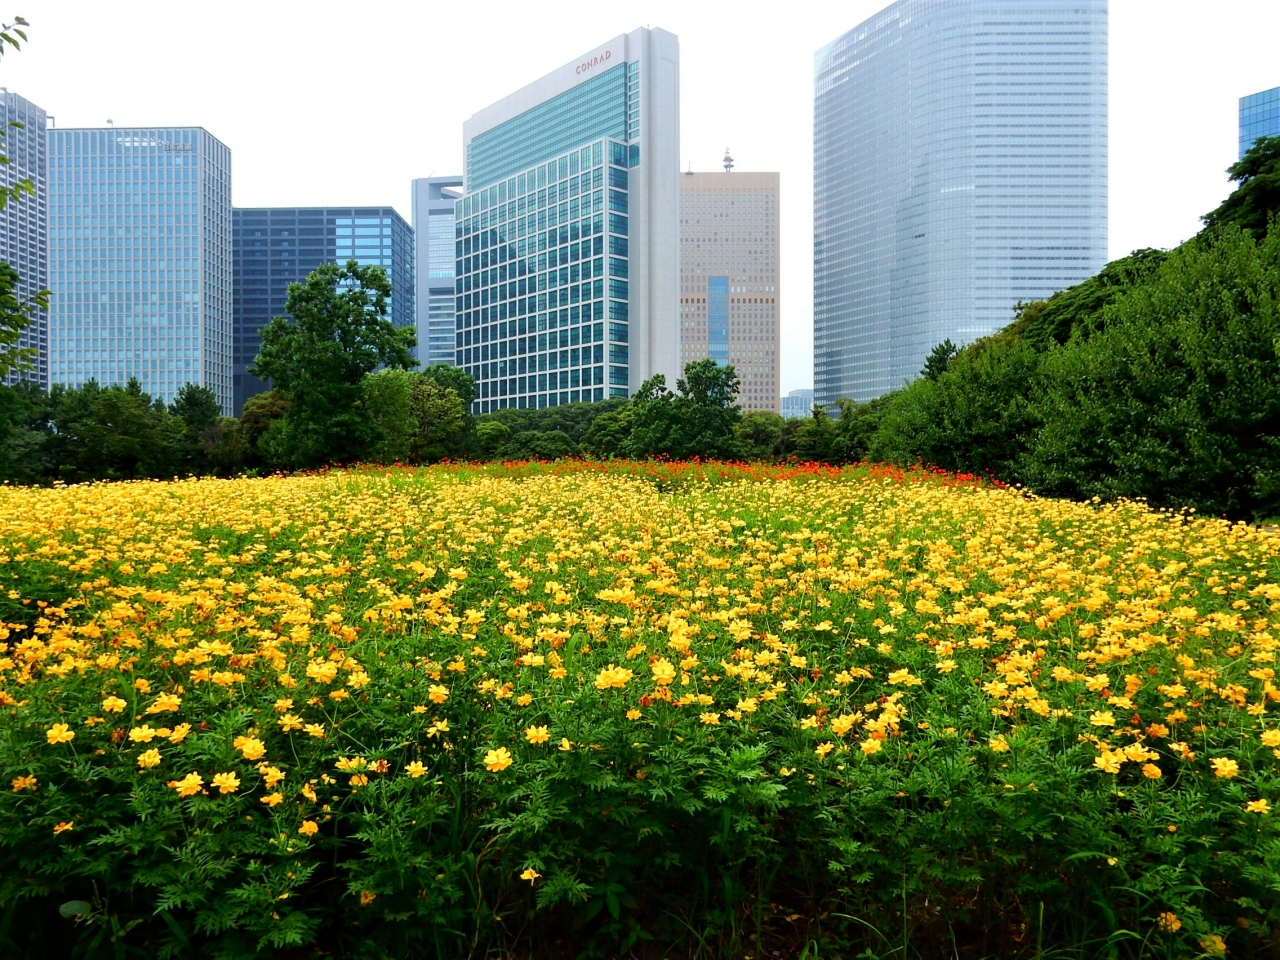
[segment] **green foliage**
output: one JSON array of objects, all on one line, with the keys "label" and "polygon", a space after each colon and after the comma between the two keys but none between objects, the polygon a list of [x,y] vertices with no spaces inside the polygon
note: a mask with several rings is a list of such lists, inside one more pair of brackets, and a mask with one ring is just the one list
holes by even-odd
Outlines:
[{"label": "green foliage", "polygon": [[1104,308],[1130,290],[1147,282],[1168,255],[1164,250],[1143,249],[1107,264],[1098,274],[1043,301],[1018,304],[1015,310],[1015,320],[1006,330],[971,347],[970,351],[983,349],[988,343],[998,343],[1008,339],[1022,339],[1034,349],[1042,351],[1055,344],[1064,344],[1076,333],[1085,338],[1103,324]]},{"label": "green foliage", "polygon": [[677,381],[677,394],[667,389],[665,377],[659,374],[647,380],[635,394],[632,427],[624,448],[627,455],[637,459],[655,458],[736,460],[744,457],[744,451],[734,432],[742,412],[736,403],[741,384],[732,365],[722,366],[713,360],[705,359],[686,364],[685,376]]},{"label": "green foliage", "polygon": [[21,373],[31,372],[36,348],[15,346],[38,311],[48,309],[50,292],[44,289],[29,296],[20,295],[17,290],[20,280],[18,272],[9,264],[0,262],[0,379],[14,372]]},{"label": "green foliage", "polygon": [[366,376],[362,383],[362,410],[382,435],[370,453],[372,459],[384,462],[434,462],[447,457],[461,455],[470,424],[464,401],[448,382],[469,390],[470,377],[458,378],[400,369],[385,369]]},{"label": "green foliage", "polygon": [[554,460],[578,455],[581,451],[579,447],[567,434],[560,430],[524,430],[511,436],[496,452],[496,458],[504,460]]},{"label": "green foliage", "polygon": [[1280,137],[1259,137],[1241,159],[1228,168],[1230,180],[1239,185],[1222,204],[1203,218],[1208,231],[1231,226],[1239,228],[1256,240],[1261,240],[1266,234],[1271,223],[1280,213]]},{"label": "green foliage", "polygon": [[380,439],[376,426],[359,411],[362,378],[381,366],[408,368],[414,365],[410,352],[416,341],[412,328],[396,328],[386,317],[391,287],[384,270],[351,260],[343,267],[329,263],[315,269],[302,284],[290,284],[286,307],[289,317],[276,317],[262,330],[260,352],[248,372],[271,383],[289,403],[283,417],[271,426],[259,443],[270,463],[292,467],[312,467],[331,462],[351,462],[368,455]]},{"label": "green foliage", "polygon": [[902,464],[920,463],[954,471],[976,473],[992,471],[1001,478],[1010,478],[1025,448],[1025,437],[1037,426],[1028,399],[1041,357],[1024,339],[1003,339],[960,353],[937,380],[921,378],[908,385],[886,406],[875,433],[868,438],[868,458]]},{"label": "green foliage", "polygon": [[282,420],[290,402],[278,391],[270,390],[251,397],[245,401],[240,418],[240,443],[244,451],[245,463],[250,468],[261,468],[267,464],[267,455],[261,445],[274,424]]},{"label": "green foliage", "polygon": [[783,455],[784,437],[788,423],[777,412],[749,410],[744,412],[734,428],[734,436],[742,449],[744,458],[750,460],[773,460]]},{"label": "green foliage", "polygon": [[935,346],[926,359],[925,366],[920,372],[920,376],[930,380],[936,380],[947,371],[951,362],[958,353],[958,349],[949,338]]},{"label": "green foliage", "polygon": [[1041,423],[1018,475],[1035,489],[1068,496],[1142,497],[1163,505],[1193,504],[1215,513],[1249,517],[1273,516],[1280,512],[1280,386],[1280,235],[1274,232],[1257,244],[1241,230],[1222,228],[1211,237],[1173,252],[1153,280],[1109,308],[1107,328],[1086,341],[1047,355],[1033,395],[1034,418]]},{"label": "green foliage", "polygon": [[50,396],[32,381],[21,381],[13,387],[0,386],[0,480],[26,484],[37,483],[47,478],[51,471],[48,446],[53,429],[53,405]]},{"label": "green foliage", "polygon": [[433,363],[424,369],[424,375],[436,382],[440,387],[452,390],[462,401],[467,406],[475,400],[475,381],[465,369],[445,363]]},{"label": "green foliage", "polygon": [[56,384],[50,395],[54,432],[47,440],[48,455],[54,477],[70,483],[93,479],[133,479],[149,477],[171,477],[180,471],[179,448],[186,431],[182,421],[168,411],[162,401],[153,399],[144,392],[136,379],[130,379],[125,387],[113,386],[102,387],[92,379],[79,389],[68,389]]},{"label": "green foliage", "polygon": [[214,450],[218,447],[220,439],[221,411],[215,393],[211,388],[189,383],[181,386],[168,411],[182,422],[184,430],[178,454],[179,469],[183,472],[198,474],[207,472],[212,465]]}]

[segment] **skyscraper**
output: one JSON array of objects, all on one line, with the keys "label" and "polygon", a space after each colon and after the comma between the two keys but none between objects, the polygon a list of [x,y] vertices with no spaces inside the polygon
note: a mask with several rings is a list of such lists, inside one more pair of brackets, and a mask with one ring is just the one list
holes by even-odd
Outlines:
[{"label": "skyscraper", "polygon": [[393,290],[388,305],[388,318],[397,326],[414,326],[415,298],[413,260],[414,240],[410,225],[391,207],[364,208],[325,207],[321,208],[236,208],[233,212],[234,289],[233,294],[234,362],[234,405],[237,416],[248,398],[268,388],[266,384],[246,372],[259,351],[262,327],[274,316],[284,315],[289,283],[301,282],[321,263],[345,263],[353,258],[363,265],[379,265],[386,271]]},{"label": "skyscraper", "polygon": [[814,399],[814,390],[810,388],[801,388],[790,392],[781,398],[781,415],[785,418],[804,418],[811,415]]},{"label": "skyscraper", "polygon": [[[48,286],[48,195],[46,131],[47,116],[44,110],[19,95],[0,88],[0,151],[10,162],[0,165],[0,186],[10,188],[29,180],[35,195],[26,194],[17,200],[10,199],[0,214],[0,260],[11,265],[19,273],[19,281],[14,293],[26,300]],[[47,387],[49,378],[49,320],[47,311],[37,308],[16,346],[20,349],[33,349],[32,369],[25,373],[11,372],[8,377],[9,384],[25,378]]]},{"label": "skyscraper", "polygon": [[681,178],[681,369],[691,361],[709,357],[722,364],[732,364],[741,381],[740,405],[745,409],[779,411],[779,177],[777,173],[726,172],[684,173]]},{"label": "skyscraper", "polygon": [[460,176],[417,178],[412,183],[412,217],[416,248],[415,262],[418,359],[423,366],[439,362],[453,364],[455,359],[455,203],[462,195],[463,180]]},{"label": "skyscraper", "polygon": [[1243,157],[1255,140],[1264,136],[1280,136],[1280,87],[1276,87],[1240,98],[1239,105],[1239,155]]},{"label": "skyscraper", "polygon": [[663,373],[672,382],[678,371],[678,215],[679,139],[678,40],[660,29],[639,29],[617,38],[474,115],[464,126],[466,194],[458,203],[455,362],[477,378],[476,413],[509,407],[538,407],[627,396],[652,374]]},{"label": "skyscraper", "polygon": [[841,396],[863,401],[897,388],[917,374],[932,346],[948,338],[960,346],[1010,323],[1015,303],[1042,299],[1093,274],[1105,264],[1107,232],[1107,0],[900,0],[817,52],[815,94],[814,358],[817,401],[828,405]]},{"label": "skyscraper", "polygon": [[50,382],[76,386],[94,378],[103,385],[122,385],[135,376],[145,391],[168,402],[186,382],[211,387],[226,414],[232,410],[232,368],[231,156],[228,148],[202,128],[49,129],[50,317]]}]

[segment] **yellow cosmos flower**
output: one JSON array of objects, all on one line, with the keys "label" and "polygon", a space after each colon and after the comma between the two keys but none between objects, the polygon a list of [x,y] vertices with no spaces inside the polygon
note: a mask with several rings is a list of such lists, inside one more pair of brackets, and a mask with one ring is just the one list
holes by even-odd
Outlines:
[{"label": "yellow cosmos flower", "polygon": [[1144,776],[1150,779],[1160,779],[1163,773],[1157,765],[1150,763],[1145,763],[1141,769]]},{"label": "yellow cosmos flower", "polygon": [[562,752],[570,752],[573,748],[573,743],[567,738],[563,738],[557,749]]},{"label": "yellow cosmos flower", "polygon": [[1170,933],[1178,931],[1182,927],[1182,923],[1175,913],[1166,911],[1159,914],[1157,918],[1157,925],[1161,931]]},{"label": "yellow cosmos flower", "polygon": [[168,738],[172,743],[176,744],[182,742],[187,736],[192,728],[189,723],[183,723],[174,727]]},{"label": "yellow cosmos flower", "polygon": [[1110,727],[1115,726],[1115,719],[1112,711],[1096,711],[1090,714],[1089,720],[1090,724],[1095,726]]},{"label": "yellow cosmos flower", "polygon": [[161,755],[159,750],[152,748],[140,754],[137,759],[137,763],[140,768],[145,769],[155,767],[161,763]]},{"label": "yellow cosmos flower", "polygon": [[1235,760],[1227,758],[1214,758],[1210,760],[1215,776],[1221,778],[1231,778],[1236,776],[1239,772],[1239,768],[1238,764]]},{"label": "yellow cosmos flower", "polygon": [[36,776],[32,775],[24,775],[12,779],[11,784],[13,792],[19,792],[25,790],[30,790],[34,791],[38,785],[38,780]]},{"label": "yellow cosmos flower", "polygon": [[46,737],[49,744],[59,744],[69,742],[75,738],[75,732],[71,731],[68,725],[64,723],[55,723],[46,732]]},{"label": "yellow cosmos flower", "polygon": [[427,771],[424,765],[419,761],[413,761],[406,765],[405,770],[406,774],[412,778],[419,778],[425,775]]},{"label": "yellow cosmos flower", "polygon": [[824,742],[815,747],[815,752],[820,758],[824,758],[830,751],[834,749],[834,744],[830,742]]},{"label": "yellow cosmos flower", "polygon": [[442,685],[434,684],[429,686],[428,694],[432,703],[441,704],[448,700],[449,696],[449,692],[448,688]]},{"label": "yellow cosmos flower", "polygon": [[507,768],[512,765],[513,759],[509,751],[504,746],[488,751],[485,756],[484,761],[486,768],[491,772],[499,772]]},{"label": "yellow cosmos flower", "polygon": [[204,782],[198,773],[192,772],[182,779],[170,781],[167,785],[178,792],[181,797],[188,797],[200,792]]},{"label": "yellow cosmos flower", "polygon": [[212,779],[211,785],[217,787],[222,794],[232,793],[240,787],[240,778],[233,772],[220,773],[215,774]]},{"label": "yellow cosmos flower", "polygon": [[521,879],[529,881],[531,884],[541,877],[541,874],[537,871],[531,868],[526,868],[520,875]]},{"label": "yellow cosmos flower", "polygon": [[154,703],[149,706],[145,712],[151,714],[176,711],[180,708],[182,700],[180,696],[169,694],[161,694]]},{"label": "yellow cosmos flower", "polygon": [[1270,747],[1280,747],[1280,728],[1266,730],[1260,735],[1260,739],[1263,744]]},{"label": "yellow cosmos flower", "polygon": [[284,795],[278,792],[274,792],[263,796],[260,800],[261,803],[265,804],[269,807],[273,808],[284,801]]},{"label": "yellow cosmos flower", "polygon": [[632,721],[640,719],[642,716],[642,712],[638,709],[632,708],[627,711],[626,715],[627,719]]},{"label": "yellow cosmos flower", "polygon": [[882,744],[880,740],[876,739],[869,739],[862,742],[860,748],[863,754],[869,756],[879,753],[882,749]]},{"label": "yellow cosmos flower", "polygon": [[311,820],[303,820],[297,832],[308,837],[312,836],[318,832],[319,828],[318,824]]},{"label": "yellow cosmos flower", "polygon": [[130,729],[128,736],[129,741],[143,743],[148,743],[158,735],[158,731],[149,725],[145,724]]},{"label": "yellow cosmos flower", "polygon": [[700,722],[709,725],[718,725],[720,722],[720,714],[715,712],[704,712],[699,715]]},{"label": "yellow cosmos flower", "polygon": [[549,738],[548,726],[529,726],[525,732],[525,737],[527,741],[533,744],[539,744],[547,742]]},{"label": "yellow cosmos flower", "polygon": [[600,689],[622,688],[633,678],[633,672],[629,669],[610,664],[598,673],[595,680],[595,686]]},{"label": "yellow cosmos flower", "polygon": [[259,739],[254,737],[240,736],[233,741],[234,748],[240,750],[245,758],[251,761],[259,760],[266,752],[265,744]]},{"label": "yellow cosmos flower", "polygon": [[55,836],[67,831],[74,829],[74,823],[64,821],[57,824],[53,829],[53,833]]},{"label": "yellow cosmos flower", "polygon": [[113,695],[107,697],[102,700],[101,705],[102,710],[107,713],[119,713],[123,711],[127,705],[127,702],[121,698]]},{"label": "yellow cosmos flower", "polygon": [[286,713],[277,719],[277,724],[281,727],[284,732],[289,732],[303,728],[303,722],[301,718],[291,713]]},{"label": "yellow cosmos flower", "polygon": [[674,665],[669,661],[664,658],[660,658],[651,665],[651,670],[653,677],[655,683],[662,686],[668,686],[672,684],[676,675],[676,671]]},{"label": "yellow cosmos flower", "polygon": [[1264,798],[1248,802],[1245,807],[1246,812],[1262,814],[1268,814],[1270,811],[1270,805],[1268,800]]}]

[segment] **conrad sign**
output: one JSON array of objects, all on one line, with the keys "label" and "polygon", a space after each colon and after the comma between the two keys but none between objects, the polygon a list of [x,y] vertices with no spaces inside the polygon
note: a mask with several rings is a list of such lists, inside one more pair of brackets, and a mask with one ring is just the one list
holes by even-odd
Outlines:
[{"label": "conrad sign", "polygon": [[575,70],[576,74],[580,75],[588,72],[599,66],[606,64],[611,59],[612,55],[611,51],[606,51],[603,53],[592,57],[578,64]]}]

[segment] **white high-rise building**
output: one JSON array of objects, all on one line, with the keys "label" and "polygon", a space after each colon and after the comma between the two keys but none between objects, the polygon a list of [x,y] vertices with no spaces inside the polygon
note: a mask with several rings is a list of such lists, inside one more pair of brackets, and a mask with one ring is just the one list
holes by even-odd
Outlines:
[{"label": "white high-rise building", "polygon": [[828,405],[842,396],[863,402],[899,387],[917,375],[932,347],[948,338],[960,346],[1011,323],[1017,302],[1043,299],[1096,273],[1107,260],[1107,0],[899,0],[817,52],[815,70],[814,352],[816,400]]},{"label": "white high-rise building", "polygon": [[673,384],[679,366],[679,89],[677,37],[661,29],[640,29],[622,35],[475,114],[464,126],[466,195],[457,203],[455,361],[477,379],[476,413],[628,396],[649,377],[660,372]]},{"label": "white high-rise building", "polygon": [[452,364],[455,358],[455,294],[456,268],[455,245],[455,201],[461,197],[463,181],[460,176],[419,178],[412,181],[412,218],[416,249],[415,258],[417,357],[422,366],[440,362]]}]

